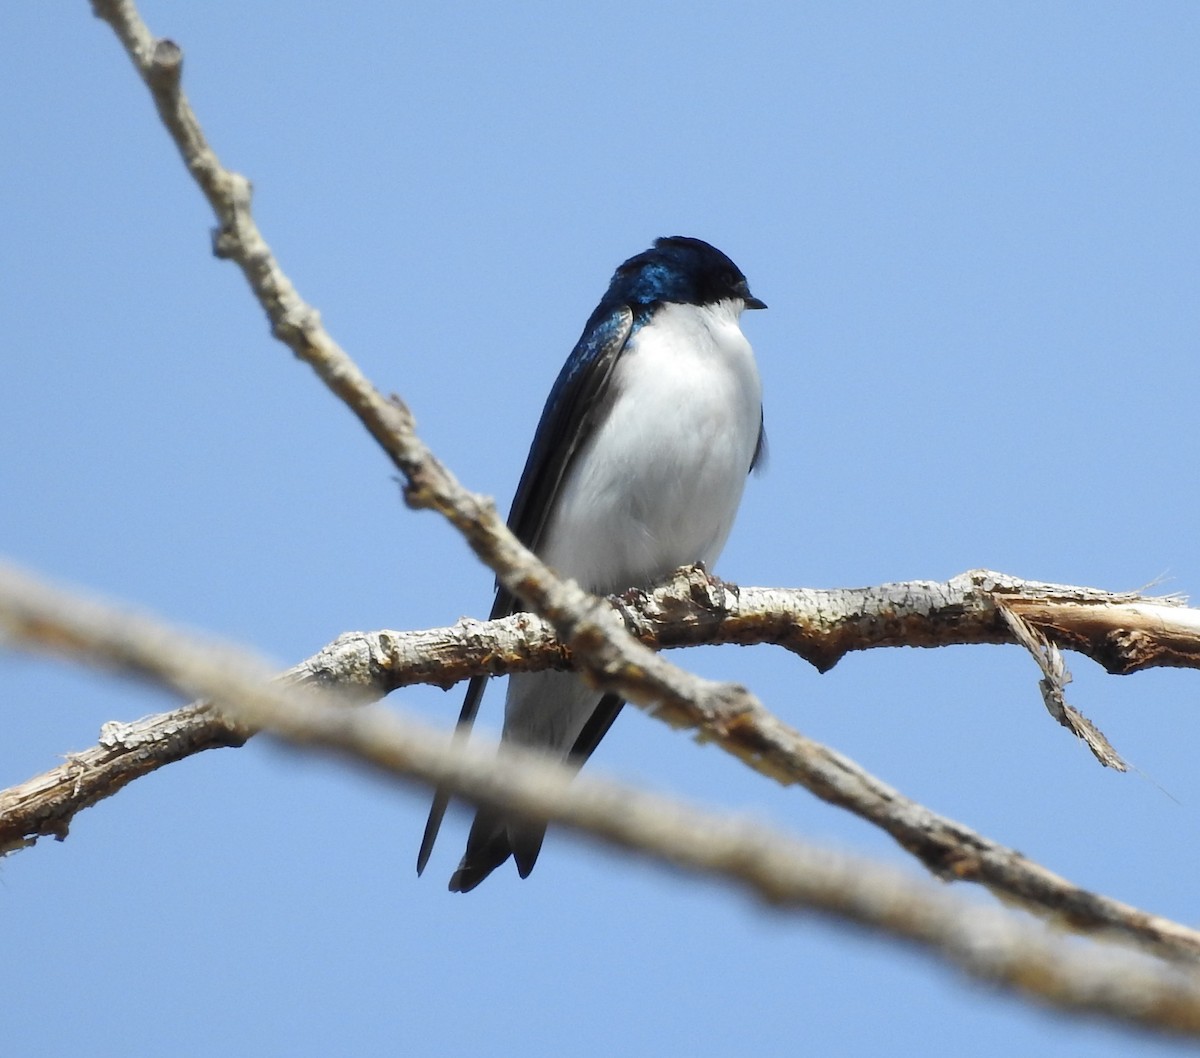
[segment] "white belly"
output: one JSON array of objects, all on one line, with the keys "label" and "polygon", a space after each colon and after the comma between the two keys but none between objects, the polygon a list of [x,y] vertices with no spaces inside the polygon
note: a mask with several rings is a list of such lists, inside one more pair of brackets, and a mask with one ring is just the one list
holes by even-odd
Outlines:
[{"label": "white belly", "polygon": [[656,582],[684,563],[715,561],[730,533],[760,432],[761,386],[750,345],[738,327],[738,304],[704,307],[668,305],[634,335],[614,370],[615,401],[610,414],[578,456],[564,485],[539,551],[548,564],[592,591],[611,592]]},{"label": "white belly", "polygon": [[[751,349],[737,323],[740,303],[703,308],[668,305],[634,335],[614,370],[613,384],[619,388],[611,412],[573,463],[538,552],[549,565],[592,591],[609,593],[662,580],[681,564],[715,561],[730,532],[759,436],[761,421],[761,386]],[[601,696],[570,672],[542,672],[510,676],[503,737],[563,755],[570,749]]]}]

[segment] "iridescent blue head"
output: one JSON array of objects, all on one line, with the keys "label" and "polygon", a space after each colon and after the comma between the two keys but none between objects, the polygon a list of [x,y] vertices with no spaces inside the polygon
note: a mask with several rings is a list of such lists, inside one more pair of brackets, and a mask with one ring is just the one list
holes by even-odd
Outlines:
[{"label": "iridescent blue head", "polygon": [[638,310],[649,310],[661,303],[678,303],[696,305],[710,305],[739,298],[749,310],[766,308],[765,303],[751,295],[745,276],[728,256],[704,241],[690,237],[674,236],[658,238],[652,248],[629,259],[616,270],[604,302],[628,304]]}]

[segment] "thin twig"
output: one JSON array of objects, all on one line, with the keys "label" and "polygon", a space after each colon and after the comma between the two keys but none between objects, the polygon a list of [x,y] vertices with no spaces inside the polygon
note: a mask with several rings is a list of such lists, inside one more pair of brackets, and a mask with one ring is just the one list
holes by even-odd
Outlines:
[{"label": "thin twig", "polygon": [[1077,709],[1066,701],[1065,688],[1072,678],[1061,652],[1056,645],[1006,605],[998,604],[1000,614],[1016,639],[1031,654],[1043,675],[1038,685],[1047,710],[1058,723],[1081,739],[1101,764],[1122,772],[1128,771],[1128,766],[1098,727]]}]

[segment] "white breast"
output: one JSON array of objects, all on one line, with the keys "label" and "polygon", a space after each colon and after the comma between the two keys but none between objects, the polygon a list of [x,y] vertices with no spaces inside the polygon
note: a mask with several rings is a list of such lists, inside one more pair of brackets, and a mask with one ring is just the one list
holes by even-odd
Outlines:
[{"label": "white breast", "polygon": [[609,415],[578,456],[564,485],[539,552],[549,565],[593,591],[611,592],[660,580],[681,564],[715,561],[731,529],[758,438],[761,412],[761,386],[751,347],[739,328],[740,299],[709,306],[667,305],[658,310],[653,320],[637,331],[614,369],[615,401]]}]

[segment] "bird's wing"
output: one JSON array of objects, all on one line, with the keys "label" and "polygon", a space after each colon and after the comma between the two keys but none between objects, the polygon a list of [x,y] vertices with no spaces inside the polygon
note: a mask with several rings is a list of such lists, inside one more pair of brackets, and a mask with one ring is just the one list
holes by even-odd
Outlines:
[{"label": "bird's wing", "polygon": [[[508,527],[523,544],[536,552],[560,489],[572,461],[596,425],[604,407],[603,399],[614,365],[625,348],[633,328],[633,311],[627,306],[602,303],[593,314],[558,377],[547,400],[508,517]],[[417,860],[418,875],[423,871],[432,850],[450,797],[444,790],[436,790]],[[476,718],[488,677],[484,675],[471,678],[455,732],[456,739],[465,737]],[[499,584],[490,617],[494,620],[514,612],[516,601],[510,592]]]},{"label": "bird's wing", "polygon": [[626,347],[633,325],[633,312],[627,305],[597,310],[558,376],[543,411],[510,511],[508,526],[523,543],[536,552],[549,517],[555,507],[559,490],[573,459],[596,426],[604,410],[603,394],[607,388],[613,367]]},{"label": "bird's wing", "polygon": [[755,449],[753,454],[748,472],[756,471],[761,474],[765,469],[767,461],[768,449],[763,410],[760,406],[760,427]]}]

